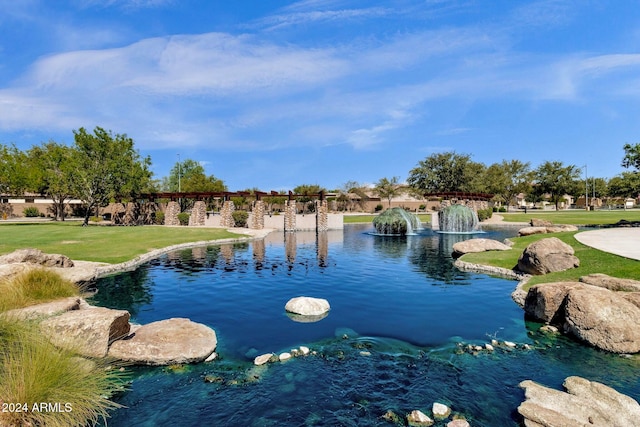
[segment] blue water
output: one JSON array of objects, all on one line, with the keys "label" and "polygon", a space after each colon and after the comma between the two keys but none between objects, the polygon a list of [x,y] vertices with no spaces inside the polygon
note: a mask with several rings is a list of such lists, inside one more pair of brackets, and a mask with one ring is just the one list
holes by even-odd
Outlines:
[{"label": "blue water", "polygon": [[[577,375],[605,383],[637,399],[640,395],[636,359],[627,359],[590,349],[563,337],[548,337],[538,332],[539,324],[525,322],[522,310],[509,298],[516,282],[457,270],[450,255],[453,243],[474,236],[439,234],[426,230],[415,236],[389,237],[370,235],[372,226],[351,225],[343,231],[331,231],[316,237],[316,233],[271,234],[265,241],[191,249],[168,254],[135,270],[101,280],[92,303],[131,311],[133,321],[143,324],[172,317],[186,317],[216,329],[220,359],[212,363],[187,366],[181,369],[157,368],[131,368],[133,380],[130,390],[114,398],[127,407],[113,412],[108,426],[375,426],[390,425],[381,416],[390,409],[402,416],[416,408],[428,413],[434,401],[446,403],[476,426],[519,426],[516,409],[524,397],[517,383],[528,378],[559,389],[566,376]],[[294,323],[283,310],[287,300],[298,295],[325,298],[332,304],[329,316],[316,323]],[[309,346],[317,354],[256,368],[251,360],[261,353],[286,351],[301,345]],[[493,338],[531,345],[533,350],[498,350],[493,353],[470,354],[460,350],[459,342],[483,344]],[[487,230],[483,237],[501,240],[514,231]]]}]

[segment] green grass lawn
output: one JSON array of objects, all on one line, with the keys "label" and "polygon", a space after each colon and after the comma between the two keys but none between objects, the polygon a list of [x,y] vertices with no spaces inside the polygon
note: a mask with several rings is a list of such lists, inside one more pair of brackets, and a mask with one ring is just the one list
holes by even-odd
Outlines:
[{"label": "green grass lawn", "polygon": [[524,290],[535,284],[562,281],[576,281],[582,276],[594,273],[601,273],[620,278],[640,279],[640,261],[629,259],[597,250],[584,245],[577,241],[574,236],[578,232],[568,232],[565,233],[541,234],[510,239],[515,243],[511,251],[492,251],[480,253],[472,253],[464,255],[461,259],[468,262],[511,269],[516,266],[519,257],[528,245],[543,238],[556,237],[573,247],[576,255],[580,261],[580,266],[574,269],[532,277]]},{"label": "green grass lawn", "polygon": [[[369,214],[364,214],[360,215],[345,215],[343,216],[345,224],[352,223],[371,223],[377,215]],[[431,214],[418,214],[420,221],[424,223],[430,223],[431,219]]]},{"label": "green grass lawn", "polygon": [[524,212],[516,213],[499,213],[504,217],[504,221],[511,222],[528,222],[533,218],[548,220],[556,224],[593,225],[614,224],[622,219],[630,221],[640,221],[640,210],[608,210],[586,211],[582,210],[546,211],[530,210],[525,214]]},{"label": "green grass lawn", "polygon": [[152,250],[182,243],[240,237],[241,236],[222,229],[187,227],[175,227],[153,226],[131,227],[93,226],[83,227],[78,222],[57,223],[24,224],[0,224],[0,254],[5,254],[21,248],[36,248],[48,253],[56,253],[65,255],[75,260],[93,261],[111,263],[118,263],[130,260],[137,256]]}]

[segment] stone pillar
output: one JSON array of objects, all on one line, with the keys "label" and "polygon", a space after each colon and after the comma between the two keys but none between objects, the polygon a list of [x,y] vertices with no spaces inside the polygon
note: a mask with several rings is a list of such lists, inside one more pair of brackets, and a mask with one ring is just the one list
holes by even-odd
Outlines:
[{"label": "stone pillar", "polygon": [[123,224],[123,219],[125,211],[125,206],[121,203],[115,203],[112,205],[111,214],[111,223],[114,225],[119,225]]},{"label": "stone pillar", "polygon": [[231,228],[235,226],[235,222],[233,218],[233,212],[235,211],[235,207],[234,202],[230,200],[225,200],[223,206],[220,212],[221,216],[220,225],[222,227],[226,227]]},{"label": "stone pillar", "polygon": [[324,231],[328,231],[328,205],[327,200],[316,200],[315,204],[316,210],[316,228],[318,232]]},{"label": "stone pillar", "polygon": [[150,225],[155,224],[155,215],[158,209],[157,203],[153,202],[144,202],[140,207],[140,213],[141,219],[140,217],[139,223],[145,225]]},{"label": "stone pillar", "polygon": [[174,201],[170,201],[167,205],[165,212],[165,225],[170,226],[175,226],[179,225],[178,215],[180,212],[180,207],[179,203]]},{"label": "stone pillar", "polygon": [[123,224],[127,226],[133,226],[138,224],[139,211],[139,207],[137,203],[131,202],[127,202],[126,208],[123,220]]},{"label": "stone pillar", "polygon": [[265,205],[262,200],[256,200],[253,207],[250,228],[255,229],[264,229],[264,223]]},{"label": "stone pillar", "polygon": [[206,217],[206,205],[204,201],[196,201],[192,209],[191,214],[189,218],[189,226],[204,226]]},{"label": "stone pillar", "polygon": [[296,206],[296,200],[286,200],[284,208],[284,228],[285,232],[288,231],[296,231],[296,215],[297,211]]}]

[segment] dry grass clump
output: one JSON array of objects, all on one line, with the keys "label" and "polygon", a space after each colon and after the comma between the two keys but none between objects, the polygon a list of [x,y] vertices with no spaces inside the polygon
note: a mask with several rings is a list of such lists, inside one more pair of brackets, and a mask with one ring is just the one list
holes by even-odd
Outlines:
[{"label": "dry grass clump", "polygon": [[78,286],[72,282],[64,279],[57,273],[49,270],[41,269],[32,269],[14,276],[9,279],[0,281],[0,294],[2,297],[0,300],[0,312],[16,308],[20,308],[61,298],[76,296],[80,294],[80,290]]},{"label": "dry grass clump", "polygon": [[[107,362],[103,360],[90,360],[82,358],[73,352],[55,347],[42,335],[36,322],[18,321],[0,315],[0,402],[3,406],[0,412],[0,426],[48,426],[59,427],[95,425],[98,421],[108,417],[108,411],[121,406],[109,400],[109,396],[123,388],[124,382],[123,374],[117,369],[107,369]],[[57,273],[39,269],[34,269],[0,282],[0,312],[66,297],[79,295],[80,290],[74,283],[64,280]]]}]

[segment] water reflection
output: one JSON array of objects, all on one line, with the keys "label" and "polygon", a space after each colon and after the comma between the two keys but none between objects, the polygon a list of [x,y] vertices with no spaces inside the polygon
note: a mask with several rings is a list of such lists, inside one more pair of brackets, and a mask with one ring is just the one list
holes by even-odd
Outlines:
[{"label": "water reflection", "polygon": [[98,292],[90,298],[90,303],[99,306],[107,306],[111,308],[129,311],[132,317],[136,315],[142,307],[150,305],[153,300],[153,288],[154,282],[149,276],[149,271],[148,267],[143,266],[132,272],[127,272],[101,279],[98,284]]}]

